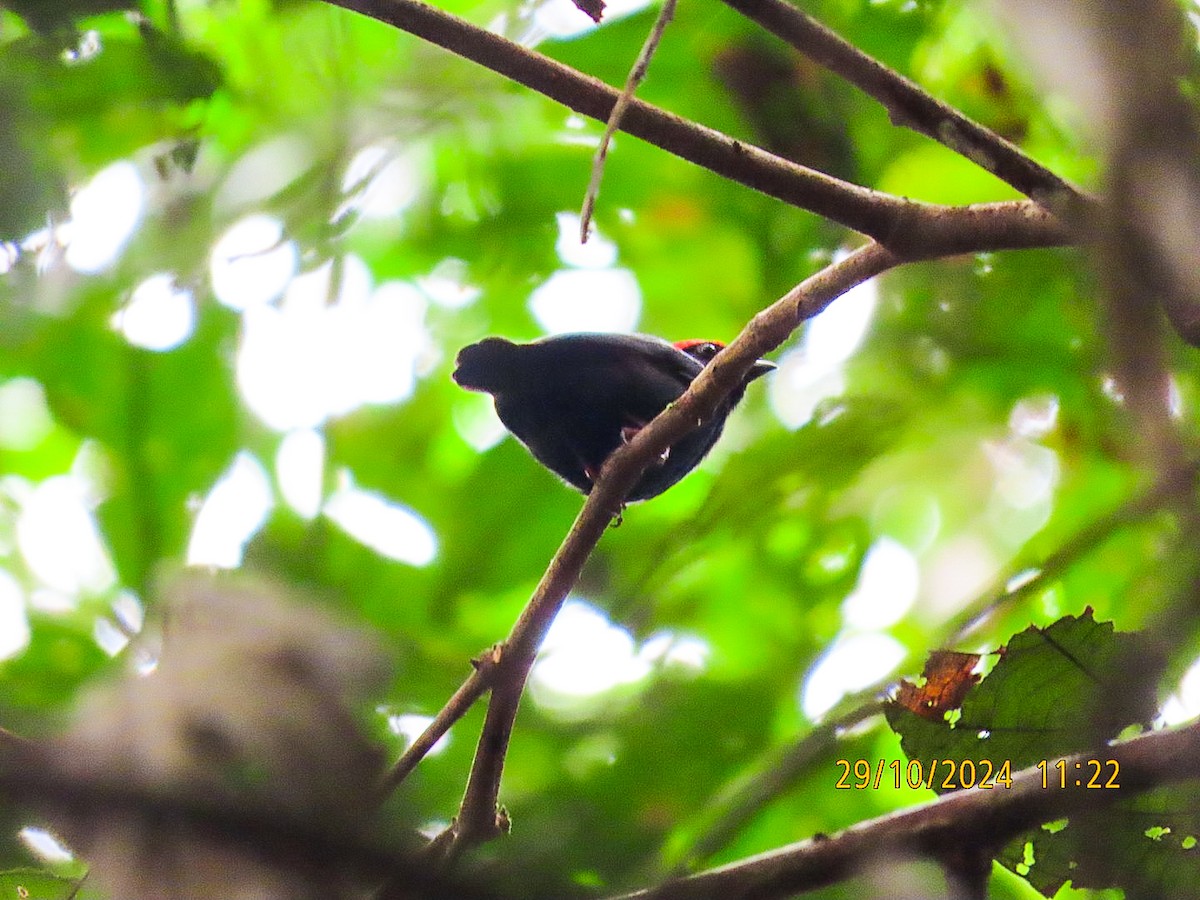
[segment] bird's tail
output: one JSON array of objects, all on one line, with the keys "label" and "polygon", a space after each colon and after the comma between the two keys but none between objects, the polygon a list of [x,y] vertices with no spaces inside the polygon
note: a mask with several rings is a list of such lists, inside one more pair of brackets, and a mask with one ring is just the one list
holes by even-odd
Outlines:
[{"label": "bird's tail", "polygon": [[452,376],[455,382],[464,388],[492,393],[511,387],[517,345],[503,338],[490,337],[461,349],[456,359],[456,368]]}]

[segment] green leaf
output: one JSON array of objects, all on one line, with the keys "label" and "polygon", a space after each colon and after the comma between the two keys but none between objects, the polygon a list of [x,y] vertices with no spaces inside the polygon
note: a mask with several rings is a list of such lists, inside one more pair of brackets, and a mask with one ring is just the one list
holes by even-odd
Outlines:
[{"label": "green leaf", "polygon": [[[1023,876],[1046,897],[1053,897],[1068,880],[1077,889],[1122,889],[1128,897],[1186,897],[1192,894],[1200,876],[1200,850],[1196,847],[1200,830],[1200,792],[1194,783],[1181,783],[1120,800],[1100,811],[1078,813],[1065,822],[1056,822],[1015,839],[997,858],[1003,865]],[[1112,763],[1103,764],[1101,783],[1106,783],[1114,774]],[[1088,765],[1084,778],[1090,777],[1094,766]],[[1051,771],[1051,783],[1060,776],[1057,771]]]},{"label": "green leaf", "polygon": [[1153,680],[1148,678],[1131,683],[1128,674],[1132,666],[1141,672],[1155,672],[1161,667],[1140,635],[1116,632],[1111,622],[1096,622],[1090,610],[1078,617],[1066,616],[1046,628],[1031,627],[1012,638],[1000,652],[996,666],[966,697],[954,722],[925,719],[893,702],[887,708],[888,722],[899,735],[906,755],[929,766],[934,760],[989,760],[996,769],[1006,762],[1012,772],[1105,743],[1128,725],[1148,723],[1158,710]]},{"label": "green leaf", "polygon": [[74,900],[79,897],[80,879],[60,877],[34,869],[15,869],[0,872],[0,897],[10,898],[29,898],[29,900]]},{"label": "green leaf", "polygon": [[[1120,791],[1118,764],[1107,759],[1102,747],[1127,726],[1147,723],[1157,710],[1153,677],[1130,679],[1131,671],[1152,676],[1161,667],[1141,635],[1116,632],[1111,622],[1096,622],[1089,610],[1079,617],[1067,616],[1044,628],[1032,627],[1011,638],[991,672],[965,696],[959,716],[940,721],[920,716],[894,702],[886,707],[886,716],[909,759],[919,763],[929,785],[940,793],[960,787],[966,780],[964,760],[975,773],[997,773],[991,782],[998,791],[1004,777],[1031,766],[1040,767],[1047,790],[1061,788],[1060,782],[1094,784],[1098,790]],[[1119,802],[1101,811],[1073,816],[1066,826],[1042,827],[1013,841],[997,858],[1048,896],[1052,896],[1068,879],[1078,887],[1152,887],[1138,896],[1177,896],[1173,890],[1197,874],[1197,854],[1180,843],[1200,830],[1195,789],[1157,791]],[[1095,748],[1095,757],[1077,767],[1062,760],[1068,755]]]}]

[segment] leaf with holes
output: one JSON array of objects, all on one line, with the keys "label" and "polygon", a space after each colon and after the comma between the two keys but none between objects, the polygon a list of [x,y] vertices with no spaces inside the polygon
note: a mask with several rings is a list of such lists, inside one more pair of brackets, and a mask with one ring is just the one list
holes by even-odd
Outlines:
[{"label": "leaf with holes", "polygon": [[[1067,616],[1045,628],[1029,627],[996,652],[999,658],[991,672],[966,695],[957,714],[925,718],[894,700],[885,712],[909,759],[920,760],[926,773],[934,762],[972,760],[977,773],[1007,769],[1013,773],[1043,762],[1050,790],[1064,777],[1073,782],[1079,773],[1086,782],[1091,772],[1062,774],[1054,762],[1072,753],[1103,746],[1127,726],[1149,722],[1157,709],[1154,687],[1162,664],[1139,634],[1116,632],[1111,622],[1096,622],[1089,608],[1080,617]],[[1195,835],[1200,833],[1194,792],[1171,789],[1118,802],[1098,812],[1075,816],[1071,821],[1048,824],[1012,841],[997,858],[1003,865],[1027,878],[1034,887],[1051,897],[1068,879],[1077,887],[1123,887],[1143,892],[1136,896],[1179,896],[1180,879],[1200,877]],[[1100,782],[1119,784],[1120,773],[1105,769]],[[946,785],[935,779],[935,790],[957,788],[963,779],[954,778]]]},{"label": "leaf with holes", "polygon": [[[926,720],[893,702],[886,715],[910,760],[989,760],[996,767],[1007,762],[1013,771],[1105,743],[1130,724],[1148,722],[1157,711],[1153,674],[1162,666],[1138,635],[1116,632],[1111,622],[1096,622],[1089,608],[1080,617],[1068,616],[1045,628],[1031,627],[1015,636],[998,652],[999,660],[989,674],[966,695],[956,721]],[[1131,669],[1142,677],[1130,679]]]}]

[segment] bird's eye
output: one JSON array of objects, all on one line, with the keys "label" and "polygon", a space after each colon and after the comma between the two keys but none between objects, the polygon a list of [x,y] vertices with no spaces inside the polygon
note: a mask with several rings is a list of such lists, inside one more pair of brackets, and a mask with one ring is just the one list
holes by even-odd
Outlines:
[{"label": "bird's eye", "polygon": [[721,348],[718,344],[711,342],[704,342],[693,348],[693,352],[696,356],[706,360],[711,360],[718,354]]}]

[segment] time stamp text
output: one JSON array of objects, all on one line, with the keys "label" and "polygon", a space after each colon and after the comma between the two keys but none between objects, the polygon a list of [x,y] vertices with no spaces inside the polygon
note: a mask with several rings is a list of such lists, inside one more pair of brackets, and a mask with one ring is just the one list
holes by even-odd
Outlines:
[{"label": "time stamp text", "polygon": [[[1009,789],[1013,783],[1011,760],[912,760],[905,763],[899,760],[838,759],[835,764],[841,773],[834,787],[846,790],[877,790],[886,786],[899,790],[902,786],[943,790],[972,789]],[[1093,789],[1119,789],[1120,763],[1116,759],[1044,760],[1036,763],[1043,789],[1064,789],[1071,787]]]}]

